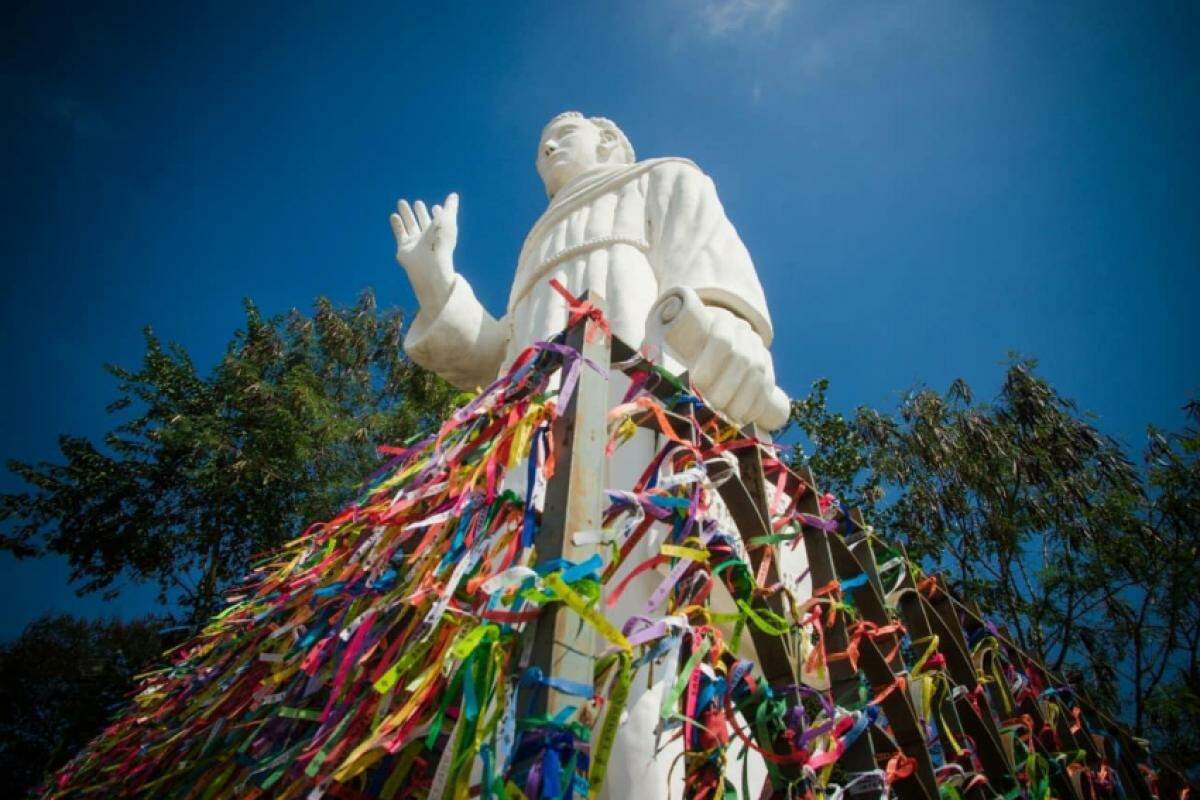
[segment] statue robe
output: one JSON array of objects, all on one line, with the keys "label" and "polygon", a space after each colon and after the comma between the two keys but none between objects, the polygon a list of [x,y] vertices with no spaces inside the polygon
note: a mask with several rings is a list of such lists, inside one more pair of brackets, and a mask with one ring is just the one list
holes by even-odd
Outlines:
[{"label": "statue robe", "polygon": [[463,389],[486,386],[529,344],[549,338],[565,328],[568,311],[562,299],[548,284],[554,277],[576,296],[588,289],[605,295],[612,331],[635,349],[643,343],[646,315],[661,293],[678,286],[691,287],[705,303],[724,307],[747,320],[769,347],[773,334],[766,303],[751,258],[724,212],[711,179],[690,161],[668,157],[617,167],[601,167],[580,175],[559,192],[527,237],[519,259],[506,314],[497,321],[480,304],[466,281],[458,277],[442,309],[420,310],[404,341],[409,357]]},{"label": "statue robe", "polygon": [[[602,167],[580,175],[561,190],[527,236],[517,266],[506,314],[498,321],[484,309],[465,280],[458,277],[442,309],[420,309],[403,343],[411,359],[465,390],[488,385],[530,344],[551,338],[567,326],[569,309],[548,281],[555,278],[576,297],[586,290],[604,295],[611,331],[635,349],[644,343],[646,317],[661,293],[678,286],[688,286],[707,304],[722,306],[748,321],[769,347],[773,333],[762,289],[749,254],[726,215],[711,179],[690,161],[667,157],[619,167]],[[662,701],[679,665],[660,663],[651,670],[643,667],[633,680],[625,719],[614,744],[603,798],[681,798],[684,773],[679,742],[655,735]],[[615,452],[606,465],[606,486],[629,490],[661,444],[649,431],[641,431]],[[663,576],[652,570],[635,577],[607,616],[619,627],[633,614],[640,614]],[[660,543],[648,537],[613,577],[614,585],[638,563],[656,553]],[[756,791],[766,779],[765,765],[756,753],[748,753],[749,781]],[[741,744],[731,747],[727,777],[739,786],[742,778]],[[620,401],[629,382],[616,372],[610,382],[610,405]],[[509,471],[510,487],[522,492],[524,469]],[[732,610],[732,602],[718,589],[713,601]],[[678,372],[680,365],[664,352],[664,365]]]}]

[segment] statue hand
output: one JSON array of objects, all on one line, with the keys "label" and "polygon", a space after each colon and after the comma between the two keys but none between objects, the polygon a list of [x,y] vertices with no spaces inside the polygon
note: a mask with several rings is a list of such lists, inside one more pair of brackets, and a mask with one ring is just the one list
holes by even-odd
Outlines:
[{"label": "statue hand", "polygon": [[646,331],[648,339],[660,339],[668,345],[688,368],[692,383],[712,406],[739,423],[755,423],[767,430],[774,430],[785,424],[790,414],[790,402],[784,392],[776,386],[772,357],[762,339],[743,318],[720,306],[706,306],[691,288],[678,286],[665,291],[647,316]]},{"label": "statue hand", "polygon": [[772,357],[759,336],[746,321],[724,308],[711,306],[707,308],[712,320],[707,339],[699,355],[689,367],[691,380],[710,404],[736,421],[743,422],[759,421],[764,416],[775,388],[775,378]]},{"label": "statue hand", "polygon": [[411,207],[405,199],[397,203],[397,212],[390,215],[390,220],[397,244],[396,259],[406,272],[421,306],[436,310],[443,306],[453,286],[455,278],[453,255],[457,240],[457,225],[458,195],[452,192],[446,199],[445,206],[433,205],[432,216],[422,201],[418,200]]}]

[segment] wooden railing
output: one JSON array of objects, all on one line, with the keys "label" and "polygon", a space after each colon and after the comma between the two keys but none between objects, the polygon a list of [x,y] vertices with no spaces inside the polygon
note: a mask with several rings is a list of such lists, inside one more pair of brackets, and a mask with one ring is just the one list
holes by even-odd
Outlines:
[{"label": "wooden railing", "polygon": [[[873,533],[858,511],[834,514],[838,529],[805,524],[803,538],[813,587],[840,587],[834,596],[857,610],[857,621],[840,612],[822,632],[832,698],[840,704],[856,702],[864,686],[878,701],[887,725],[872,724],[836,762],[846,774],[869,772],[900,755],[912,768],[891,787],[903,800],[935,800],[940,794],[928,732],[906,687],[911,677],[901,644],[906,635],[912,653],[936,649],[945,679],[931,702],[943,749],[952,741],[973,750],[986,780],[969,781],[960,793],[969,800],[1017,796],[1029,781],[1013,758],[1014,719],[1033,723],[1032,740],[1054,738],[1061,750],[1083,751],[1088,774],[1115,774],[1115,794],[1149,800],[1157,795],[1143,766],[1148,753],[1128,731],[1080,696],[1070,706],[1058,698],[1014,697],[1006,683],[989,678],[996,652],[973,653],[964,632],[988,629],[977,608],[954,597],[943,578],[920,576],[905,557],[893,582],[898,588],[886,596],[875,553]],[[548,483],[538,542],[539,558],[582,561],[592,554],[572,543],[571,532],[600,529],[603,514],[605,446],[609,388],[606,378],[589,368],[579,368],[579,384],[555,432],[558,466]],[[812,519],[822,518],[814,475],[776,463],[751,426],[728,436],[744,444],[733,449],[737,467],[717,458],[706,465],[744,544],[772,533],[764,458],[771,458],[774,477]],[[591,627],[563,604],[550,604],[537,624],[530,661],[547,675],[585,684],[593,683],[596,645]],[[679,394],[678,383],[656,376],[652,365],[617,337],[599,335],[596,319],[584,319],[557,339],[602,369],[653,375],[643,388],[665,403]],[[799,703],[800,669],[783,638],[749,626],[761,674],[788,702]],[[700,405],[687,415],[664,408],[675,434],[711,447],[710,423],[727,428],[732,424]],[[1048,777],[1053,796],[1072,800],[1091,800],[1106,793],[1089,777],[1060,764]],[[1005,657],[1036,667],[1049,681],[1064,684],[997,630],[990,630]],[[1178,772],[1160,765],[1157,773],[1158,797],[1178,797],[1188,784]],[[775,558],[762,567],[769,546],[747,547],[753,573],[765,570],[764,586],[779,583]],[[759,610],[787,618],[783,593],[762,593],[753,599]],[[549,691],[527,697],[537,714],[560,712],[564,702]],[[763,750],[786,755],[789,743],[779,736],[773,741],[756,741]],[[875,636],[857,635],[851,626],[868,624],[891,631]],[[799,781],[802,769],[781,765],[785,777]],[[634,421],[645,428],[656,422],[648,412]],[[603,313],[603,299],[593,296],[589,306]],[[759,699],[740,709],[749,719]],[[853,642],[857,659],[842,658]],[[1093,734],[1084,716],[1103,729]]]}]

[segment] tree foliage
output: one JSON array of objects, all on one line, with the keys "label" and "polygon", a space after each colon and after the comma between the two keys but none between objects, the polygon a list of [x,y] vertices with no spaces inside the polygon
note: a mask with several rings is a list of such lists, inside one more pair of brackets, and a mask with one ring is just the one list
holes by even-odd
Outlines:
[{"label": "tree foliage", "polygon": [[62,765],[103,727],[114,708],[125,701],[133,683],[133,677],[159,657],[167,641],[160,632],[162,619],[147,618],[126,623],[115,621],[88,621],[66,616],[45,617],[30,624],[17,640],[0,646],[0,744],[0,766],[7,796],[17,797],[36,787],[50,771]]},{"label": "tree foliage", "polygon": [[202,375],[187,352],[175,344],[165,345],[147,328],[146,349],[140,368],[107,367],[118,382],[118,397],[109,410],[126,418],[98,443],[76,435],[59,438],[63,463],[9,464],[29,485],[29,491],[0,498],[0,545],[19,555],[60,554],[67,558],[80,591],[113,591],[122,579],[157,581],[164,596],[178,601],[197,622],[217,609],[222,588],[245,572],[251,556],[285,542],[310,522],[328,517],[379,464],[375,445],[404,440],[448,411],[454,393],[444,382],[407,360],[402,351],[402,318],[397,312],[380,312],[368,290],[353,307],[341,308],[318,298],[312,317],[297,312],[267,319],[247,300],[245,328],[235,333],[215,369]]},{"label": "tree foliage", "polygon": [[1153,579],[1142,594],[1115,593],[1110,599],[1110,611],[1120,622],[1107,643],[1110,657],[1124,655],[1134,674],[1145,674],[1148,679],[1137,682],[1135,698],[1139,724],[1171,735],[1173,751],[1181,763],[1200,765],[1200,404],[1193,401],[1185,407],[1190,424],[1179,433],[1165,433],[1151,426],[1145,455],[1151,499],[1146,517],[1148,543],[1140,544],[1147,562],[1126,565],[1129,580],[1146,573]]},{"label": "tree foliage", "polygon": [[[964,597],[978,602],[1025,649],[1055,671],[1065,672],[1182,764],[1200,763],[1200,706],[1197,702],[1200,606],[1197,599],[1197,525],[1200,521],[1200,437],[1194,427],[1176,435],[1150,430],[1146,469],[1140,471],[1119,446],[1037,373],[1033,361],[1013,359],[995,401],[978,403],[965,383],[957,380],[944,394],[925,389],[909,392],[892,414],[861,407],[851,419],[826,408],[827,381],[817,381],[808,397],[793,404],[793,419],[808,441],[793,453],[851,504],[864,506],[870,517],[930,569],[946,574]],[[1193,423],[1199,412],[1194,404],[1187,409]]]}]

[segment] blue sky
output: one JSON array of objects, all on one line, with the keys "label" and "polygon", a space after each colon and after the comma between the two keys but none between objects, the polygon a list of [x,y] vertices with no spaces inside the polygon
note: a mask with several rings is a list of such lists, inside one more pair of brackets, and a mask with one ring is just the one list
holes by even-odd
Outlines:
[{"label": "blue sky", "polygon": [[[799,394],[818,376],[831,378],[831,405],[892,407],[905,388],[966,378],[983,397],[995,393],[1009,350],[1036,356],[1045,375],[1130,447],[1139,449],[1146,423],[1181,425],[1180,407],[1200,385],[1200,346],[1193,314],[1200,288],[1200,15],[1194,5],[1159,3],[862,3],[732,0],[608,3],[313,4],[19,4],[0,33],[0,93],[3,97],[0,336],[8,388],[0,397],[0,456],[30,460],[54,458],[58,432],[98,436],[112,423],[103,410],[115,388],[100,364],[137,362],[145,323],[210,365],[242,318],[240,300],[248,295],[269,312],[308,307],[317,294],[348,302],[370,285],[385,304],[413,308],[413,298],[395,262],[386,214],[399,195],[439,200],[451,189],[462,193],[458,265],[493,312],[502,310],[520,241],[546,202],[532,165],[538,131],[551,114],[570,108],[617,119],[642,157],[683,154],[708,170],[757,264],[775,320],[777,370],[784,388]],[[61,562],[0,559],[1,638],[45,611],[132,614],[149,609],[153,592],[130,586],[117,602],[74,598]],[[0,491],[20,487],[4,474]]]}]

